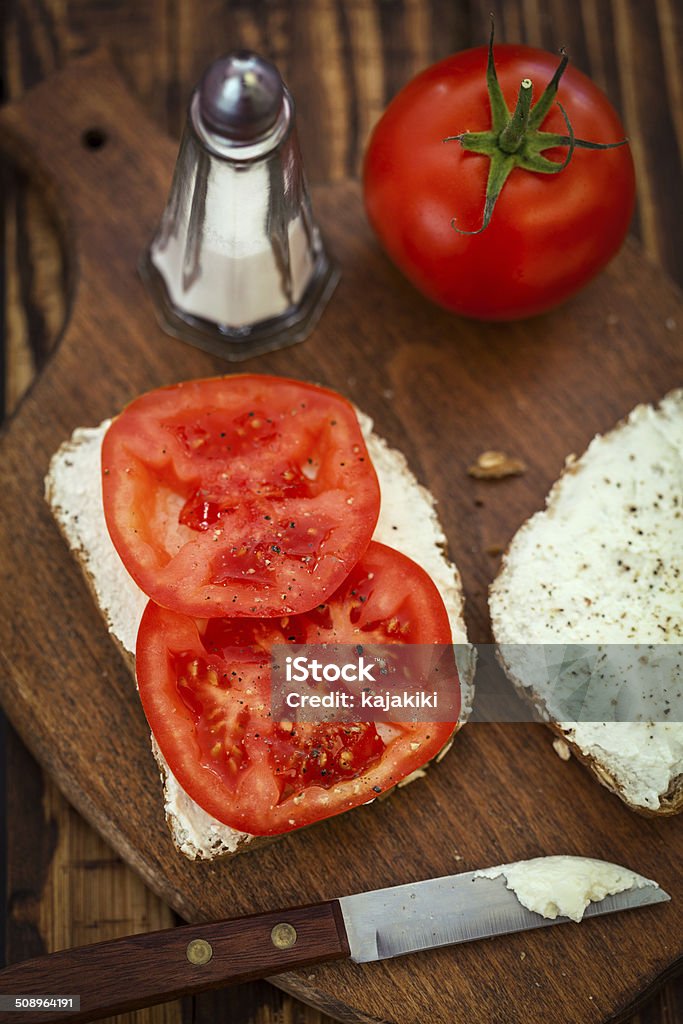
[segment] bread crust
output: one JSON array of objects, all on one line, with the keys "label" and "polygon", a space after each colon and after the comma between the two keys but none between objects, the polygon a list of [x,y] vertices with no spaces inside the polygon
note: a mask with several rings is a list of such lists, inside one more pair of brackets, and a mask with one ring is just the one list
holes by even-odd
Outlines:
[{"label": "bread crust", "polygon": [[644,817],[653,818],[675,815],[683,810],[683,774],[674,778],[666,792],[659,797],[660,805],[659,809],[655,810],[630,801],[624,793],[619,781],[596,757],[585,751],[571,739],[560,723],[549,717],[543,697],[535,690],[522,682],[498,650],[497,654],[498,660],[507,677],[520,697],[530,705],[538,722],[543,724],[556,736],[562,739],[574,756],[593,773],[600,783],[619,797],[632,810]]}]

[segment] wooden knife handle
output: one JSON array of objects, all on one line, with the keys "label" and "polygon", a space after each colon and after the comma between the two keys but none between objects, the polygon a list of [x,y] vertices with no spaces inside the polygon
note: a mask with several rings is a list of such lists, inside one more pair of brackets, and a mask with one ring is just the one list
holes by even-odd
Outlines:
[{"label": "wooden knife handle", "polygon": [[270,912],[212,924],[179,927],[66,950],[11,966],[0,972],[0,994],[16,996],[80,996],[80,1010],[3,1009],[0,1013],[0,1024],[44,1024],[91,1020],[170,1000],[177,997],[348,956],[349,947],[338,900],[277,912]]}]

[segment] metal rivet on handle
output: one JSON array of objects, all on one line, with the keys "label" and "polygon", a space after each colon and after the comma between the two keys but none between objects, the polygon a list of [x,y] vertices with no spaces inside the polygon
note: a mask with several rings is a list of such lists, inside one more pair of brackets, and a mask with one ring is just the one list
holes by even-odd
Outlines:
[{"label": "metal rivet on handle", "polygon": [[297,942],[297,934],[296,930],[291,924],[282,922],[275,925],[271,932],[271,939],[275,947],[279,949],[289,949]]},{"label": "metal rivet on handle", "polygon": [[189,962],[194,965],[199,966],[205,965],[211,960],[213,953],[213,949],[209,942],[204,939],[199,938],[190,940],[186,949],[186,955]]}]

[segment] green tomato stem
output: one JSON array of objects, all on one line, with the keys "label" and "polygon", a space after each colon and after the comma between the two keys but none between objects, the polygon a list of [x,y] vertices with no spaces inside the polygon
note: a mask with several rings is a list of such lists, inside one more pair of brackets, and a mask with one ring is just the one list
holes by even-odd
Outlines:
[{"label": "green tomato stem", "polygon": [[[457,141],[467,151],[483,155],[490,159],[484,208],[480,226],[474,230],[466,230],[458,226],[454,217],[450,224],[460,234],[473,235],[485,230],[491,221],[497,201],[511,171],[516,167],[529,172],[550,175],[561,173],[570,162],[577,147],[589,150],[601,150],[615,148],[627,144],[626,139],[613,143],[602,143],[576,138],[567,113],[557,99],[558,89],[569,59],[563,48],[559,64],[535,106],[531,106],[533,89],[531,79],[522,80],[514,112],[510,115],[497,76],[494,55],[494,26],[492,17],[488,51],[486,80],[491,112],[491,130],[477,132],[466,132],[446,138],[445,142]],[[561,111],[567,130],[567,135],[542,131],[542,125],[555,102]],[[557,162],[543,156],[544,150],[567,145],[565,161]]]},{"label": "green tomato stem", "polygon": [[522,80],[514,113],[500,134],[498,140],[499,149],[508,154],[515,153],[520,147],[525,139],[529,118],[533,90],[532,82],[528,77]]}]

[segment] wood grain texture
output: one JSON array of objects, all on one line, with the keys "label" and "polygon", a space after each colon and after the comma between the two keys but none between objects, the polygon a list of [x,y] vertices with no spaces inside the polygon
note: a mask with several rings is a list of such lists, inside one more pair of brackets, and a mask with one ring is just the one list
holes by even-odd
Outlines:
[{"label": "wood grain texture", "polygon": [[35,996],[72,993],[77,987],[80,1006],[65,1010],[23,1009],[2,1011],[6,1024],[53,1024],[61,1019],[66,1024],[101,1019],[109,1014],[157,1004],[165,1000],[314,965],[349,956],[349,948],[340,905],[336,900],[312,905],[268,912],[204,925],[189,925],[140,934],[63,950],[7,967],[0,972],[0,990],[6,993]]},{"label": "wood grain texture", "polygon": [[[679,57],[683,40],[683,10],[676,0],[500,0],[341,0],[305,4],[298,0],[151,0],[143,5],[129,0],[5,0],[0,6],[3,71],[7,95],[16,98],[54,69],[96,44],[108,44],[131,87],[158,126],[175,135],[180,131],[187,95],[206,61],[231,44],[258,46],[281,64],[295,92],[308,174],[315,181],[342,177],[358,168],[365,138],[384,105],[414,71],[460,47],[481,43],[488,31],[488,10],[496,10],[500,39],[520,39],[554,49],[561,43],[569,45],[574,62],[603,86],[624,115],[636,147],[640,200],[635,227],[651,254],[681,283],[683,196],[680,187],[683,145],[683,76]],[[9,818],[14,844],[7,853],[13,880],[8,949],[14,957],[31,955],[34,941],[78,943],[85,927],[106,938],[112,919],[122,917],[149,928],[139,900],[128,901],[132,882],[101,843],[97,869],[88,869],[98,898],[82,901],[80,921],[70,921],[63,903],[42,900],[38,850],[45,845],[45,823],[40,804],[33,801],[28,765],[23,756],[8,755],[13,798]],[[62,314],[49,315],[64,297],[61,266],[39,191],[30,192],[8,172],[1,182],[7,221],[3,239],[8,285],[5,388],[10,412],[37,370],[43,366]],[[267,985],[257,984],[184,1004],[186,1021],[225,1019],[256,1024],[324,1024],[319,1014],[291,1001]],[[78,864],[87,829],[63,803],[55,822],[67,834],[62,868],[75,883],[84,871]],[[683,1020],[683,985],[667,986],[640,1017],[649,1024]],[[504,541],[492,528],[490,551]],[[44,939],[30,917],[39,916]],[[631,86],[628,108],[622,95]]]},{"label": "wood grain texture", "polygon": [[[0,114],[4,136],[20,153],[33,149],[56,176],[77,258],[78,282],[70,323],[56,356],[7,428],[0,456],[0,472],[8,484],[0,496],[2,699],[14,722],[72,801],[161,895],[189,921],[252,912],[540,853],[569,852],[626,861],[660,880],[674,897],[672,904],[583,926],[553,929],[540,949],[523,936],[359,968],[347,963],[279,977],[278,984],[344,1020],[451,1021],[455,1008],[474,1021],[564,1021],[568,1004],[576,1021],[603,1021],[676,967],[682,951],[680,854],[683,820],[641,821],[578,767],[551,757],[549,736],[541,727],[474,726],[460,736],[453,754],[398,798],[353,813],[222,864],[189,864],[175,854],[164,826],[158,781],[131,681],[41,500],[42,476],[56,443],[79,424],[98,422],[146,387],[225,370],[225,364],[160,334],[134,269],[138,253],[153,229],[168,185],[175,147],[155,133],[100,59],[94,57],[35,91],[23,105]],[[375,416],[379,431],[405,451],[417,474],[436,494],[454,554],[465,575],[471,638],[487,639],[486,586],[494,571],[490,541],[506,542],[520,521],[540,505],[568,450],[578,450],[641,399],[655,399],[682,377],[683,363],[681,297],[632,246],[581,296],[557,313],[520,326],[490,327],[461,322],[435,310],[409,289],[378,251],[363,220],[356,186],[342,184],[315,190],[316,209],[346,274],[315,335],[301,346],[257,360],[253,368],[323,381],[341,389]],[[495,487],[467,478],[466,467],[480,451],[493,446],[511,449],[529,465],[528,474]],[[26,573],[26,551],[47,551],[39,600]],[[107,146],[75,158],[84,128],[97,124],[107,133]],[[90,700],[89,730],[75,709],[86,684]],[[25,610],[16,625],[8,594]],[[18,486],[26,515],[16,517]]]},{"label": "wood grain texture", "polygon": [[[21,825],[8,830],[8,879],[7,947],[14,960],[22,960],[75,946],[174,926],[174,915],[164,903],[152,894],[142,881],[66,801],[50,778],[43,775],[15,735],[11,732],[8,739],[8,819]],[[181,1024],[181,1006],[177,1003],[140,1010],[135,1016],[136,1024]],[[111,1024],[124,1024],[125,1017],[118,1017]]]},{"label": "wood grain texture", "polygon": [[235,45],[254,47],[278,62],[297,100],[303,149],[309,178],[314,182],[340,180],[358,173],[367,136],[386,103],[416,71],[449,53],[487,40],[489,12],[494,11],[500,41],[522,41],[554,51],[566,45],[576,66],[588,73],[605,91],[623,115],[634,150],[639,184],[639,207],[634,227],[648,253],[677,281],[683,284],[683,255],[677,241],[683,231],[683,198],[678,187],[683,171],[683,74],[679,57],[683,44],[683,10],[676,0],[400,0],[201,0],[152,0],[144,4],[121,0],[98,4],[90,0],[4,0],[4,57],[7,97],[16,98],[50,72],[95,45],[106,43],[112,50],[119,67],[157,126],[178,137],[189,93],[208,61]]}]

